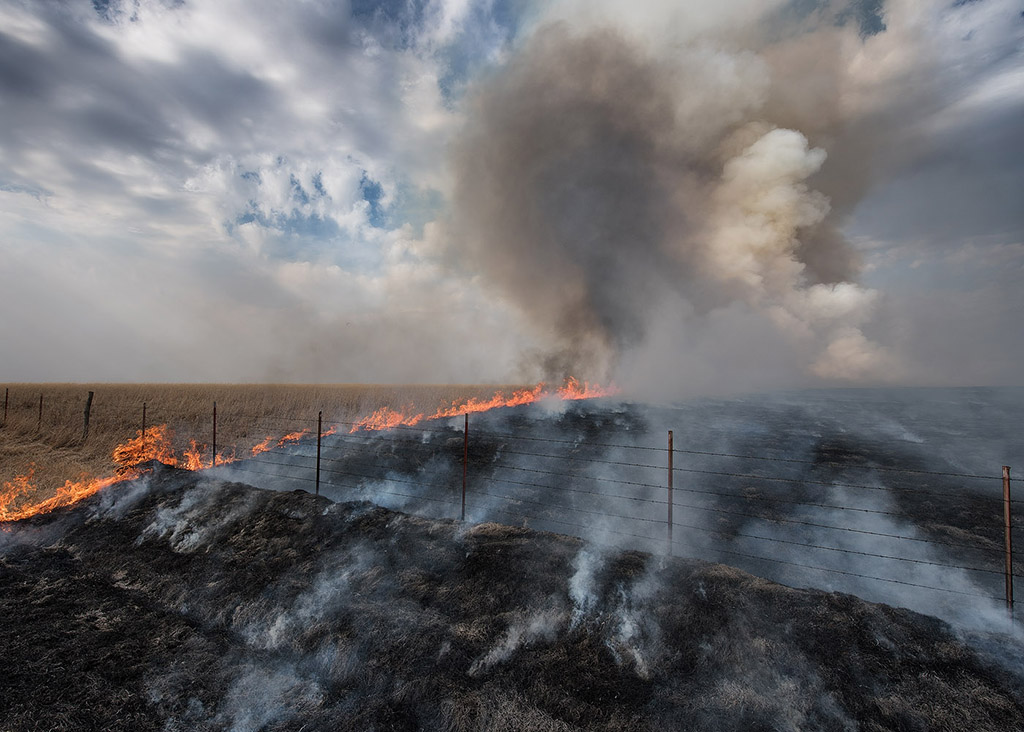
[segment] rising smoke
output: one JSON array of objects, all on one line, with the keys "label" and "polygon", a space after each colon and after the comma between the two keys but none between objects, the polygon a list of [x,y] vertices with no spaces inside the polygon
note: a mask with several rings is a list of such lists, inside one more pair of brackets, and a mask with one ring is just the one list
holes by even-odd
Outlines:
[{"label": "rising smoke", "polygon": [[454,206],[451,253],[524,311],[545,346],[533,364],[549,379],[571,372],[595,378],[631,378],[620,371],[624,355],[651,350],[647,338],[657,321],[670,320],[675,354],[692,346],[693,336],[724,312],[736,312],[740,321],[767,325],[783,348],[799,351],[803,371],[825,380],[881,379],[898,375],[896,358],[865,333],[880,295],[858,284],[859,258],[843,234],[844,221],[881,171],[880,158],[899,135],[879,133],[928,97],[926,84],[906,93],[908,48],[914,48],[915,3],[890,2],[884,19],[898,26],[878,35],[869,21],[853,22],[855,13],[882,23],[863,3],[803,14],[782,3],[725,3],[720,10],[672,10],[656,2],[624,11],[610,3],[559,5],[501,68],[471,91],[467,125],[453,148]]}]

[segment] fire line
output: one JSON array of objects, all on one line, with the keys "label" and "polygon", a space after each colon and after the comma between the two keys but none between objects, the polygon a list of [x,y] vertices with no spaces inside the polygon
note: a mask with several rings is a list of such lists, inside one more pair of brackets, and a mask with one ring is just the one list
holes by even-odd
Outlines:
[{"label": "fire line", "polygon": [[[139,477],[147,470],[146,466],[154,460],[169,466],[195,471],[242,460],[234,453],[217,453],[216,458],[202,459],[207,446],[192,439],[179,458],[173,450],[173,432],[165,423],[137,431],[136,436],[115,448],[111,456],[115,466],[114,475],[100,478],[81,477],[78,481],[67,480],[53,496],[33,503],[30,498],[37,490],[33,482],[36,470],[35,464],[29,472],[4,483],[0,495],[0,523],[16,521],[73,504],[113,484]],[[497,392],[487,400],[472,398],[461,402],[457,401],[429,415],[412,411],[404,412],[384,407],[355,422],[349,432],[385,430],[403,426],[411,426],[427,420],[442,419],[499,408],[520,406],[548,399],[574,401],[612,396],[618,392],[614,387],[606,388],[570,377],[562,387],[552,390],[544,383],[507,395]],[[308,428],[276,438],[269,436],[252,448],[248,457],[255,457],[274,448],[297,443],[311,432]],[[332,426],[323,435],[335,434],[337,428]]]}]

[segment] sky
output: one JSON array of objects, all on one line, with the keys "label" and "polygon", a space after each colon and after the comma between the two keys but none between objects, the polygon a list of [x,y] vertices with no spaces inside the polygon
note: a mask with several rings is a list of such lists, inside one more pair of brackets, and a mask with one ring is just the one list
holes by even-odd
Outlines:
[{"label": "sky", "polygon": [[1021,385],[1024,377],[1024,4],[1018,0],[640,0],[626,4],[609,0],[1,0],[0,28],[0,379],[8,381],[520,383],[579,376],[648,397],[838,385]]}]

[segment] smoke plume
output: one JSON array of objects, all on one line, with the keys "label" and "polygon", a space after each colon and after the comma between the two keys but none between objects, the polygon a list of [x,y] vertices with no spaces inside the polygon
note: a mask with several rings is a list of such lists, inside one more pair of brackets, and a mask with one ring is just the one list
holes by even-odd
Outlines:
[{"label": "smoke plume", "polygon": [[827,380],[877,378],[894,372],[893,358],[862,331],[872,314],[878,294],[857,284],[858,257],[842,234],[842,223],[873,180],[873,161],[882,143],[871,142],[878,125],[890,118],[894,68],[875,69],[865,55],[872,39],[840,12],[800,18],[777,11],[738,21],[734,4],[668,31],[640,20],[612,29],[618,10],[597,7],[572,20],[543,22],[502,68],[471,91],[467,125],[452,150],[455,181],[451,253],[524,311],[545,346],[536,363],[549,379],[571,372],[602,378],[615,376],[624,353],[644,350],[654,316],[672,318],[679,344],[716,313],[733,307],[771,326],[781,343],[802,353],[805,371]]}]

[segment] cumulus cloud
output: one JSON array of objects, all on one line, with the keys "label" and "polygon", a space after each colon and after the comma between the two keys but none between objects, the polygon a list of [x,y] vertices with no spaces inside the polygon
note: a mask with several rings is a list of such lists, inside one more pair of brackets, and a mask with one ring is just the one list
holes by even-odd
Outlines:
[{"label": "cumulus cloud", "polygon": [[[400,38],[393,31],[406,20],[356,12],[347,3],[319,2],[297,5],[270,1],[253,3],[13,3],[0,10],[0,90],[6,111],[0,138],[0,218],[9,253],[0,281],[11,300],[35,304],[0,327],[7,342],[4,373],[23,379],[271,379],[360,380],[380,376],[397,380],[501,379],[509,367],[491,347],[489,360],[472,342],[476,321],[503,321],[470,287],[451,288],[444,273],[415,255],[416,244],[444,197],[444,145],[455,117],[438,84],[444,69],[433,50],[458,35],[467,21],[456,4],[431,4],[422,24]],[[399,366],[412,348],[422,355],[422,372]],[[462,359],[453,357],[460,341],[465,344]]]}]

